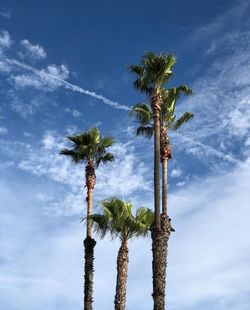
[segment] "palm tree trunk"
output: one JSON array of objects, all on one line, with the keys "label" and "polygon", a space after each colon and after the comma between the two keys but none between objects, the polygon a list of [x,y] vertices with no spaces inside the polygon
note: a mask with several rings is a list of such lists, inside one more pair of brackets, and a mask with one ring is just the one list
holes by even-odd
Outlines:
[{"label": "palm tree trunk", "polygon": [[171,153],[171,146],[167,133],[167,129],[163,127],[161,127],[160,138],[160,150],[161,154],[162,170],[162,213],[166,215],[167,215],[167,174],[168,160],[171,159],[172,154]]},{"label": "palm tree trunk", "polygon": [[120,248],[118,252],[117,261],[117,271],[116,288],[115,301],[114,299],[115,310],[125,310],[126,302],[126,286],[127,282],[128,266],[129,259],[128,254],[128,241],[124,239],[121,244]]},{"label": "palm tree trunk", "polygon": [[160,118],[161,102],[162,100],[160,90],[155,90],[152,95],[151,104],[153,112],[154,122],[154,197],[155,219],[154,224],[151,231],[153,259],[152,263],[153,275],[153,293],[152,295],[154,303],[154,310],[164,310],[165,290],[165,267],[162,262],[162,260],[164,257],[164,246],[165,239],[162,230],[160,210],[161,209],[160,202],[160,137],[161,139],[160,130]]},{"label": "palm tree trunk", "polygon": [[94,262],[94,246],[96,245],[96,241],[92,237],[92,227],[91,222],[89,218],[92,214],[92,196],[96,178],[94,165],[92,160],[90,160],[87,165],[85,171],[87,191],[87,199],[86,197],[87,205],[87,232],[86,230],[87,235],[84,241],[85,253],[85,264],[84,271],[85,269],[84,282],[84,310],[93,310],[92,302],[93,304],[93,280],[94,270],[93,266]]},{"label": "palm tree trunk", "polygon": [[166,277],[167,259],[167,255],[168,241],[170,233],[170,227],[168,218],[165,214],[161,214],[161,228],[159,229],[156,228],[152,230],[153,248],[152,247],[153,255],[153,261],[152,265],[153,269],[153,292],[152,296],[154,301],[154,310],[165,310],[165,299]]},{"label": "palm tree trunk", "polygon": [[154,124],[154,198],[155,220],[155,226],[159,228],[160,228],[161,224],[160,219],[160,121],[161,99],[162,101],[160,90],[156,90],[153,92],[151,100],[151,104],[153,112]]},{"label": "palm tree trunk", "polygon": [[162,213],[166,215],[167,215],[167,180],[168,174],[167,176],[168,161],[167,159],[163,159],[162,162]]}]

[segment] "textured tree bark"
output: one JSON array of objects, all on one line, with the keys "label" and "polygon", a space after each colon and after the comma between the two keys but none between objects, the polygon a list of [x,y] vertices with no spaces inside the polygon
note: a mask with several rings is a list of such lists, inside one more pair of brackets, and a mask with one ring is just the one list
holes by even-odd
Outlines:
[{"label": "textured tree bark", "polygon": [[161,225],[160,214],[160,119],[161,103],[162,99],[160,90],[156,89],[153,93],[151,99],[151,106],[153,111],[154,125],[154,198],[155,220],[155,226],[159,229]]},{"label": "textured tree bark", "polygon": [[167,214],[167,172],[168,160],[172,158],[171,149],[171,145],[168,137],[166,128],[162,127],[161,126],[160,139],[160,148],[162,167],[162,211],[166,216]]},{"label": "textured tree bark", "polygon": [[90,237],[88,237],[84,240],[85,256],[85,263],[84,288],[84,309],[87,310],[92,310],[93,308],[92,304],[93,302],[93,282],[94,270],[93,266],[94,260],[94,246],[96,245],[96,241]]},{"label": "textured tree bark", "polygon": [[161,228],[153,227],[151,232],[152,240],[152,244],[153,260],[152,264],[153,272],[153,292],[152,296],[154,301],[154,305],[153,310],[165,310],[165,299],[166,277],[167,259],[168,241],[171,230],[170,222],[168,218],[165,214],[161,214]]},{"label": "textured tree bark", "polygon": [[128,253],[128,241],[126,240],[127,241],[122,241],[122,243],[118,252],[117,261],[117,273],[116,288],[115,301],[114,299],[115,310],[125,310],[126,302],[126,286],[127,282],[128,266],[128,260],[129,262]]},{"label": "textured tree bark", "polygon": [[94,246],[96,245],[96,241],[92,237],[92,227],[91,222],[88,217],[92,215],[92,196],[96,180],[95,170],[93,161],[89,160],[86,167],[85,172],[87,191],[87,195],[86,199],[87,203],[87,230],[86,232],[87,236],[84,241],[85,255],[85,265],[84,269],[85,273],[84,278],[84,310],[93,310],[93,287],[94,267],[93,269],[94,263]]},{"label": "textured tree bark", "polygon": [[92,160],[89,160],[85,170],[85,174],[87,191],[87,195],[86,199],[87,203],[87,237],[91,237],[92,233],[91,222],[89,218],[92,214],[92,197],[94,188],[96,181],[95,169],[94,164]]},{"label": "textured tree bark", "polygon": [[162,213],[166,215],[167,215],[167,172],[168,160],[164,159],[162,162]]}]

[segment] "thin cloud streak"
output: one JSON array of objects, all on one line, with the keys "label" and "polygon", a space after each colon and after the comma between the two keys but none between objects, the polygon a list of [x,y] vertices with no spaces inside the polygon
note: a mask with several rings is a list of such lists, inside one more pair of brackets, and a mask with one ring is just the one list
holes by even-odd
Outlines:
[{"label": "thin cloud streak", "polygon": [[129,109],[131,108],[125,105],[122,105],[117,102],[111,100],[107,98],[92,91],[84,89],[78,86],[68,82],[51,74],[45,73],[46,72],[41,72],[37,69],[14,59],[7,58],[3,60],[10,65],[16,66],[24,69],[30,71],[41,78],[45,77],[53,79],[61,83],[61,85],[68,89],[72,90],[72,91],[91,96],[92,97],[102,101],[106,104],[114,108],[123,110],[127,111],[131,110]]}]

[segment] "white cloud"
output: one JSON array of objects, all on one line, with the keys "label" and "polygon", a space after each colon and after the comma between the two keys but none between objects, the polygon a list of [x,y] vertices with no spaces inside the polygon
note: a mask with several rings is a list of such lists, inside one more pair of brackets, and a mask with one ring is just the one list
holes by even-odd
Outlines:
[{"label": "white cloud", "polygon": [[83,114],[79,111],[75,109],[71,109],[67,108],[65,110],[66,113],[70,113],[71,114],[75,117],[78,117],[82,115]]},{"label": "white cloud", "polygon": [[[48,66],[45,70],[43,69],[39,70],[31,66],[17,60],[13,59],[5,58],[5,62],[14,67],[30,72],[29,74],[16,75],[12,75],[11,78],[16,84],[17,87],[22,87],[31,86],[41,90],[47,91],[51,91],[55,90],[60,86],[61,86],[74,92],[76,92],[93,97],[94,98],[100,100],[106,104],[116,109],[120,109],[122,110],[129,111],[130,107],[111,100],[105,97],[94,92],[83,88],[73,84],[66,81],[69,73],[67,67],[63,65],[59,67],[52,65]],[[32,84],[32,77],[34,81]],[[59,74],[58,72],[61,67]],[[22,83],[22,78],[24,80]]]},{"label": "white cloud", "polygon": [[21,45],[24,47],[25,51],[25,55],[31,57],[31,58],[37,60],[44,59],[48,56],[47,55],[43,47],[37,44],[38,45],[32,45],[27,39],[23,39],[21,42]]},{"label": "white cloud", "polygon": [[4,135],[8,133],[8,129],[5,127],[0,127],[0,135]]},{"label": "white cloud", "polygon": [[0,162],[0,170],[2,170],[6,169],[10,167],[13,167],[15,163],[13,162],[15,161],[8,161],[4,162]]},{"label": "white cloud", "polygon": [[58,87],[62,86],[62,81],[68,78],[69,72],[68,68],[64,65],[56,66],[58,65],[51,64],[53,65],[49,65],[46,69],[42,69],[39,71],[39,75],[31,73],[29,74],[23,73],[25,74],[16,75],[12,74],[10,78],[14,83],[14,85],[18,88],[33,87],[39,90],[47,91],[51,92],[56,90]]},{"label": "white cloud", "polygon": [[0,49],[1,47],[5,48],[9,48],[10,47],[12,43],[11,38],[8,31],[4,30],[1,30],[0,33]]},{"label": "white cloud", "polygon": [[3,73],[10,73],[12,69],[10,65],[5,62],[0,60],[0,72]]},{"label": "white cloud", "polygon": [[181,169],[177,168],[178,169],[173,169],[171,170],[171,174],[170,174],[172,178],[173,176],[173,178],[181,176],[182,172]]},{"label": "white cloud", "polygon": [[183,128],[183,135],[181,128],[180,133],[174,133],[173,136],[177,138],[178,142],[177,144],[173,138],[174,147],[193,154],[206,163],[211,166],[211,159],[215,156],[219,159],[224,166],[225,161],[237,164],[244,153],[243,149],[234,149],[235,142],[242,143],[249,134],[250,126],[250,79],[248,73],[250,69],[250,31],[242,32],[238,30],[237,35],[233,36],[234,40],[228,48],[227,52],[222,55],[219,53],[202,76],[199,76],[193,84],[192,87],[197,95],[184,99],[184,103],[178,107],[178,112],[191,111],[195,114],[194,119]]},{"label": "white cloud", "polygon": [[250,162],[246,161],[239,167],[223,175],[212,176],[203,180],[199,180],[170,195],[169,204],[170,211],[173,216],[173,225],[177,231],[171,236],[170,250],[169,285],[170,307],[174,309],[192,309],[197,305],[208,300],[214,300],[218,306],[223,300],[229,304],[235,297],[239,302],[239,308],[241,297],[249,295],[248,279],[250,275],[247,266],[250,253],[249,228],[248,219],[250,215],[248,187],[250,180]]},{"label": "white cloud", "polygon": [[[55,209],[51,212],[62,213],[68,208],[65,214],[69,214],[71,209],[73,214],[81,210],[85,194],[84,186],[85,182],[84,165],[74,165],[69,158],[59,155],[59,151],[66,146],[66,139],[52,131],[47,131],[43,137],[39,149],[29,149],[18,165],[20,169],[27,171],[38,176],[44,176],[54,181],[59,182],[68,186],[68,194],[59,200],[54,202]],[[95,188],[95,192],[94,196],[95,204],[100,200],[115,195],[130,198],[133,194],[137,195],[141,191],[146,190],[150,195],[151,191],[151,184],[148,179],[148,175],[151,176],[146,165],[136,156],[134,148],[130,143],[123,144],[117,143],[109,149],[115,155],[115,161],[106,165],[100,165],[96,172],[97,176],[97,182]],[[73,198],[75,195],[75,201],[74,206],[70,206]]]},{"label": "white cloud", "polygon": [[[247,162],[225,174],[200,179],[173,193],[169,198],[169,209],[176,232],[171,235],[169,246],[167,285],[167,301],[170,309],[200,309],[209,300],[214,309],[225,309],[246,310],[248,306],[249,287],[248,283],[250,275],[248,270],[250,242],[248,237],[250,232],[248,220],[250,215],[248,188],[250,181],[250,163]],[[35,203],[30,191],[25,191],[22,187],[17,191],[10,185],[8,191],[1,183],[0,194],[2,205],[0,224],[7,233],[1,244],[1,259],[5,261],[1,276],[1,298],[10,308],[17,299],[20,310],[31,308],[38,303],[46,309],[53,308],[55,299],[63,299],[66,305],[65,309],[82,307],[81,289],[83,281],[82,272],[83,251],[82,244],[84,229],[79,222],[80,207],[74,206],[75,196],[71,196],[65,205],[69,205],[69,215],[78,214],[73,223],[66,222],[52,230],[48,229],[54,221],[48,209],[47,217],[37,215],[37,208],[33,206],[36,211],[32,213],[28,207]],[[127,309],[152,310],[151,239],[140,239],[129,243],[130,254],[127,300]],[[116,258],[119,243],[106,240],[98,241],[95,251],[95,287],[94,291],[95,307],[107,310],[112,309],[115,284]],[[8,211],[18,207],[23,216]],[[42,182],[39,186],[40,198],[45,199],[51,195],[41,196]],[[25,286],[25,294],[20,295],[20,287]],[[51,202],[45,201],[47,209],[52,208]],[[62,215],[59,205],[57,211]],[[43,289],[44,297],[39,293]],[[121,149],[120,154],[127,154]],[[72,203],[75,209],[70,210]],[[205,305],[202,309],[207,309]]]},{"label": "white cloud", "polygon": [[10,19],[11,17],[11,10],[6,8],[4,8],[0,10],[0,16],[6,18],[6,19]]}]

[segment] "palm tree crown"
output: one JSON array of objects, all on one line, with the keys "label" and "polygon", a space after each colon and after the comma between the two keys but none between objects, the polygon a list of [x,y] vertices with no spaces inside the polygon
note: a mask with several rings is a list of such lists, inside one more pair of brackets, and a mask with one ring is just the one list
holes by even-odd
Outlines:
[{"label": "palm tree crown", "polygon": [[115,141],[112,137],[102,137],[98,128],[93,128],[85,132],[67,137],[74,144],[72,149],[68,149],[66,148],[61,150],[59,154],[70,156],[72,160],[76,164],[89,161],[93,161],[96,167],[98,167],[100,163],[105,163],[109,161],[113,161],[114,157],[112,153],[107,152],[106,148],[112,146]]},{"label": "palm tree crown", "polygon": [[108,199],[101,202],[101,214],[93,214],[90,219],[93,221],[95,230],[100,236],[102,238],[108,234],[113,238],[117,237],[124,241],[132,238],[146,235],[149,231],[153,222],[154,218],[154,213],[150,209],[146,208],[138,208],[135,217],[132,213],[132,204],[119,199],[114,197],[115,198]]},{"label": "palm tree crown", "polygon": [[158,55],[151,52],[146,52],[142,58],[140,65],[131,65],[128,67],[130,71],[136,74],[137,78],[134,83],[134,87],[142,92],[152,95],[152,93],[155,89],[159,89],[166,84],[172,75],[172,68],[176,61],[175,56],[170,54],[170,55],[163,53]]},{"label": "palm tree crown", "polygon": [[[187,122],[193,118],[193,113],[189,112],[185,112],[182,116],[176,119],[175,109],[177,100],[178,100],[181,94],[188,95],[193,95],[192,89],[186,85],[182,85],[177,88],[166,89],[162,89],[162,103],[160,115],[160,125],[166,129],[175,130],[179,129],[183,124]],[[150,105],[146,103],[139,103],[134,105],[130,113],[130,114],[139,124],[136,134],[144,136],[148,138],[151,138],[153,134],[153,113],[152,109]]]}]

